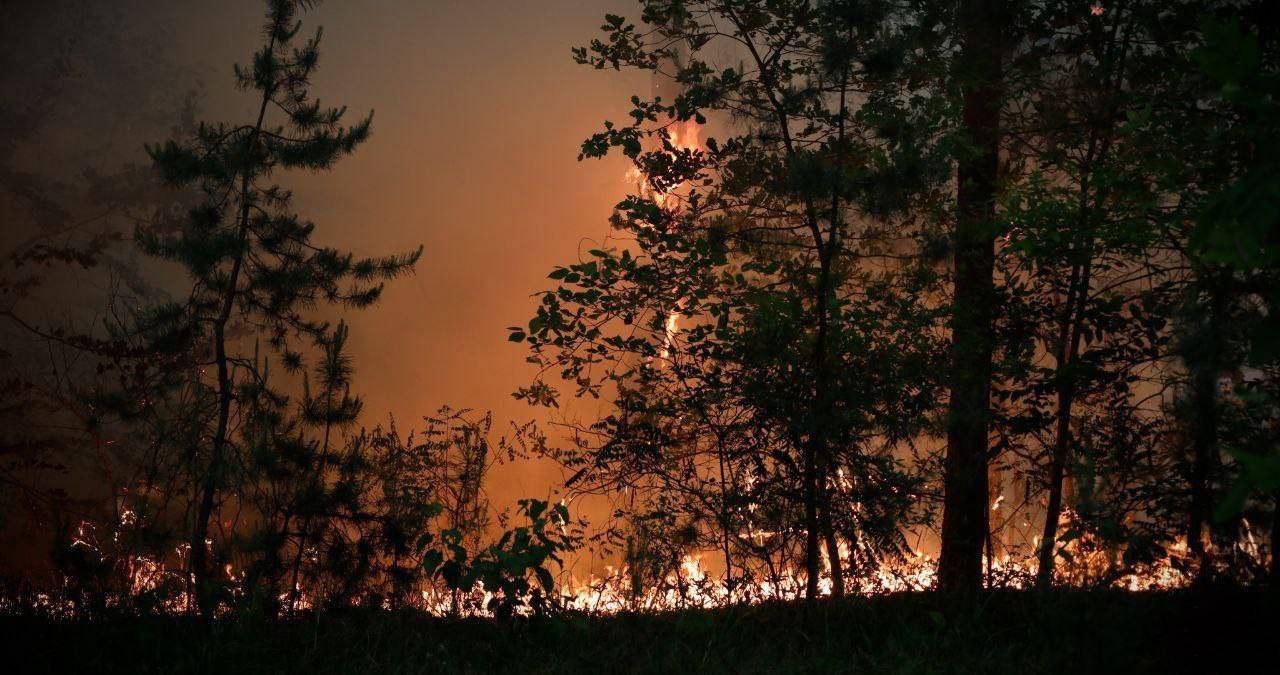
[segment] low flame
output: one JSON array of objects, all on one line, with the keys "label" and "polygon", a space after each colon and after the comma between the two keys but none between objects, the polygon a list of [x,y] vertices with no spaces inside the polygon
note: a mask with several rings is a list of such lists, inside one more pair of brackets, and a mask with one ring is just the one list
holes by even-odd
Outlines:
[{"label": "low flame", "polygon": [[[796,600],[804,598],[807,576],[801,569],[785,568],[767,578],[726,579],[708,570],[702,553],[687,554],[663,579],[644,589],[634,587],[629,568],[606,566],[604,575],[594,575],[584,580],[570,577],[554,593],[559,605],[568,610],[604,614],[632,611],[665,611]],[[1080,587],[1101,586],[1131,591],[1183,588],[1196,577],[1197,561],[1183,541],[1171,546],[1158,561],[1117,569],[1118,550],[1086,535],[1062,545],[1055,571],[1055,584]],[[128,607],[132,600],[163,588],[187,587],[191,581],[184,572],[188,548],[180,545],[168,562],[141,555],[123,556],[116,570],[126,581],[119,595],[107,599],[107,607]],[[929,590],[937,586],[937,559],[917,550],[899,561],[883,563],[871,574],[846,575],[846,588],[853,595],[872,595]],[[457,615],[486,616],[494,593],[480,586],[465,594],[429,585],[415,591],[408,606],[438,616]],[[69,619],[81,614],[79,603],[55,590],[22,598],[0,598],[0,613],[34,612]],[[1029,588],[1036,577],[1035,555],[1016,557],[1006,553],[990,561],[988,583],[995,588]],[[290,592],[281,593],[278,599],[286,614],[305,612],[322,604],[319,596],[300,584]],[[1232,552],[1262,566],[1271,554],[1257,543],[1247,522],[1242,523],[1245,535]],[[93,525],[85,521],[78,527],[71,546],[102,553],[104,548]],[[186,592],[169,595],[156,609],[164,614],[182,615],[195,610]],[[246,576],[227,564],[223,569],[225,586],[232,598],[239,596]],[[831,561],[825,559],[818,586],[820,596],[832,595]],[[136,515],[125,513],[110,540],[117,543],[122,532],[136,526]],[[1062,524],[1064,528],[1076,525],[1077,514],[1065,509]],[[843,542],[839,547],[843,567],[849,568],[850,550]],[[382,609],[391,609],[391,601],[383,599]]]}]

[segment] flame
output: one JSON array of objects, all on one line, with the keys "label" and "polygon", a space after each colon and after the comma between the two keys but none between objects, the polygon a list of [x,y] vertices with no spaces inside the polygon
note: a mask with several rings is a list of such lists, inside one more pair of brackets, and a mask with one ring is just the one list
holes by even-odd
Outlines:
[{"label": "flame", "polygon": [[[684,183],[660,189],[654,186],[638,166],[633,165],[626,172],[624,181],[635,186],[639,196],[652,201],[660,208],[674,212],[680,209],[679,193]],[[701,125],[693,120],[674,122],[665,129],[666,139],[675,152],[692,151],[696,152],[704,150],[701,138]],[[661,360],[665,361],[669,358],[674,341],[679,329],[679,315],[684,300],[679,300],[674,309],[668,311],[664,324],[662,345],[659,352]]]},{"label": "flame", "polygon": [[[599,614],[633,611],[662,611],[796,600],[805,596],[807,576],[803,570],[783,567],[777,574],[728,580],[712,571],[704,562],[705,553],[694,552],[684,556],[662,579],[646,588],[634,588],[629,568],[606,566],[604,574],[563,580],[552,595],[564,609]],[[1187,587],[1196,578],[1198,561],[1183,541],[1173,544],[1158,561],[1121,568],[1116,563],[1120,550],[1087,535],[1060,546],[1054,583],[1070,586],[1102,586],[1130,591],[1170,589]],[[187,547],[178,546],[169,560],[130,554],[120,555],[116,570],[124,580],[119,594],[108,599],[108,607],[127,607],[131,600],[164,588],[186,588],[191,581],[185,570]],[[937,583],[937,559],[918,549],[900,560],[884,562],[869,574],[846,574],[846,589],[855,596],[931,590]],[[495,593],[479,585],[469,592],[457,593],[445,588],[426,584],[413,592],[409,606],[434,615],[487,616]],[[50,590],[22,598],[0,597],[0,614],[34,611],[54,617],[75,618],[82,610],[71,594]],[[1037,566],[1033,548],[1024,555],[1004,553],[989,561],[989,584],[1003,588],[1027,588],[1035,581]],[[91,522],[81,522],[70,545],[103,555],[130,529],[139,526],[136,514],[125,512],[105,545]],[[295,614],[319,607],[324,593],[299,584],[290,592],[281,592],[278,599],[285,612]],[[1244,535],[1229,554],[1249,559],[1260,567],[1273,554],[1255,540],[1249,522],[1242,522]],[[158,611],[178,616],[195,610],[187,593],[176,593],[159,603]],[[246,576],[228,563],[223,569],[224,585],[232,598],[240,597]],[[818,586],[820,596],[829,596],[833,590],[830,560],[824,558]],[[1063,529],[1078,526],[1079,514],[1064,508],[1061,523]],[[845,570],[854,556],[847,542],[840,542],[838,555]],[[380,608],[391,609],[390,599],[382,599]],[[758,537],[762,533],[752,532],[742,536]],[[69,579],[62,590],[69,591]]]},{"label": "flame", "polygon": [[[654,187],[639,167],[634,165],[626,171],[624,182],[635,186],[640,197],[651,200],[661,208],[678,208],[676,197],[683,184],[661,189]],[[674,122],[665,129],[668,142],[677,151],[701,151],[705,149],[701,139],[701,125],[692,120],[681,122]]]}]

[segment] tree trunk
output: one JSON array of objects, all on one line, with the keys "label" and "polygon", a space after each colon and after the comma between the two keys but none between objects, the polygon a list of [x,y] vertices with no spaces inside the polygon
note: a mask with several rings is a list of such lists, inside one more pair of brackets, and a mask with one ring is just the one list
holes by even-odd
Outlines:
[{"label": "tree trunk", "polygon": [[1058,526],[1062,511],[1063,486],[1067,465],[1070,460],[1072,437],[1070,425],[1075,388],[1073,384],[1067,383],[1059,388],[1055,441],[1051,463],[1048,487],[1048,499],[1040,548],[1036,584],[1037,588],[1047,588],[1052,585],[1056,554],[1056,542]]},{"label": "tree trunk", "polygon": [[987,533],[989,398],[992,369],[994,302],[995,203],[999,160],[1003,2],[999,0],[965,0],[959,10],[961,53],[957,63],[962,81],[963,124],[975,150],[958,161],[957,213],[954,248],[954,286],[950,358],[951,382],[944,484],[944,507],[939,568],[939,590],[969,592],[982,587],[982,552]]},{"label": "tree trunk", "polygon": [[827,436],[831,409],[828,399],[828,386],[829,376],[826,350],[829,328],[829,316],[827,304],[831,295],[831,274],[833,237],[827,240],[825,251],[820,251],[821,263],[818,286],[817,309],[817,331],[813,355],[813,369],[815,380],[813,415],[805,460],[805,486],[806,566],[807,574],[806,599],[813,600],[817,598],[820,549],[820,510],[824,512],[829,508],[825,487],[829,448]]},{"label": "tree trunk", "polygon": [[1064,377],[1064,370],[1070,369],[1078,356],[1082,332],[1081,327],[1090,289],[1092,244],[1089,240],[1083,251],[1085,259],[1074,266],[1068,291],[1067,306],[1059,337],[1056,373],[1058,380],[1055,439],[1051,463],[1045,520],[1040,548],[1036,584],[1040,588],[1047,588],[1052,585],[1055,562],[1057,530],[1062,510],[1063,484],[1072,446],[1071,415],[1078,386],[1068,370]]},{"label": "tree trunk", "polygon": [[1210,468],[1210,451],[1212,444],[1212,420],[1216,415],[1216,404],[1213,388],[1215,384],[1212,377],[1206,372],[1194,375],[1193,395],[1193,411],[1192,466],[1190,484],[1191,496],[1186,535],[1188,550],[1202,562],[1206,553],[1203,537],[1203,533],[1209,507],[1208,477]]},{"label": "tree trunk", "polygon": [[[815,391],[810,410],[814,413],[808,430],[809,436],[799,449],[803,454],[802,499],[804,503],[806,590],[806,599],[811,601],[817,598],[820,542],[819,504],[820,488],[824,477],[819,467],[819,462],[824,462],[829,451],[826,426],[827,390],[826,343],[829,319],[827,302],[831,294],[830,277],[833,253],[838,247],[838,228],[836,221],[839,203],[834,201],[830,235],[824,236],[813,197],[805,196],[805,223],[812,236],[821,267],[815,295],[817,318],[817,332],[812,357]],[[790,116],[782,102],[782,91],[772,77],[771,64],[765,60],[750,38],[742,42],[759,70],[764,92],[775,114],[779,133],[786,152],[788,170],[793,170],[797,151],[791,137]],[[732,8],[726,8],[726,14],[741,35],[750,36],[750,31]],[[842,90],[841,99],[842,113],[844,101]]]},{"label": "tree trunk", "polygon": [[[209,617],[213,609],[212,586],[207,560],[208,533],[229,431],[230,411],[232,400],[232,384],[228,366],[225,330],[234,309],[247,241],[251,207],[250,190],[250,170],[245,168],[241,181],[240,208],[238,216],[240,248],[233,263],[220,311],[214,322],[214,344],[218,381],[218,417],[208,466],[201,486],[198,509],[190,541],[190,569],[195,581],[197,606],[201,616]],[[252,157],[258,143],[273,89],[269,88],[264,90],[256,123],[253,129],[248,161],[253,161]],[[279,26],[272,28],[267,51],[273,51]]]},{"label": "tree trunk", "polygon": [[1191,364],[1192,390],[1191,394],[1192,462],[1190,481],[1190,500],[1186,536],[1188,550],[1199,563],[1198,579],[1206,579],[1212,568],[1211,551],[1204,546],[1204,530],[1211,514],[1213,497],[1210,482],[1213,469],[1217,461],[1218,391],[1218,376],[1220,364],[1221,331],[1218,323],[1223,320],[1225,297],[1218,287],[1219,280],[1210,278],[1208,313],[1202,322],[1204,331],[1202,352],[1194,357],[1199,362]]},{"label": "tree trunk", "polygon": [[818,516],[817,441],[812,438],[806,445],[804,461],[804,520],[806,533],[805,554],[806,584],[805,598],[810,602],[818,598],[819,562],[819,527]]},{"label": "tree trunk", "polygon": [[717,455],[720,481],[721,497],[720,519],[721,541],[725,567],[724,577],[726,590],[731,599],[735,588],[733,573],[733,565],[731,545],[732,525],[732,518],[728,498],[731,493],[726,467],[723,435],[717,431]]},{"label": "tree trunk", "polygon": [[[826,349],[829,321],[828,303],[832,298],[832,268],[840,248],[843,225],[839,184],[833,184],[829,221],[830,230],[824,245],[819,229],[815,228],[820,259],[820,272],[818,288],[818,333],[815,345],[814,364],[817,386],[816,391],[818,426],[825,439],[825,425],[831,414],[831,405],[827,399],[828,379]],[[822,512],[820,525],[831,568],[832,597],[843,597],[845,593],[844,575],[833,524],[831,499],[826,484],[829,446],[824,442],[821,447],[823,453],[814,459],[821,463],[816,471],[815,500],[820,494]],[[843,164],[843,158],[847,107],[845,86],[848,80],[847,66],[841,75],[836,140],[837,153],[835,159],[838,170]],[[810,537],[813,562],[816,567],[817,541]]]},{"label": "tree trunk", "polygon": [[820,511],[825,512],[829,507],[829,501],[826,497],[826,473],[829,462],[829,425],[832,407],[829,398],[829,367],[826,350],[830,328],[829,303],[832,298],[832,268],[837,245],[836,224],[833,219],[831,232],[824,241],[819,228],[814,228],[820,264],[815,303],[817,327],[812,357],[812,366],[815,382],[814,399],[810,409],[812,414],[805,456],[805,486],[806,568],[807,574],[806,599],[813,600],[817,598],[821,527]]},{"label": "tree trunk", "polygon": [[[218,373],[218,395],[219,401],[217,425],[209,462],[201,488],[200,499],[190,542],[190,567],[195,581],[197,605],[200,615],[209,616],[212,610],[212,601],[207,556],[209,525],[213,509],[218,480],[221,472],[222,456],[226,440],[231,398],[230,381],[225,344],[225,322],[215,323],[215,355]],[[235,284],[238,274],[233,274],[231,284]],[[235,269],[238,273],[240,260],[236,260]]]}]

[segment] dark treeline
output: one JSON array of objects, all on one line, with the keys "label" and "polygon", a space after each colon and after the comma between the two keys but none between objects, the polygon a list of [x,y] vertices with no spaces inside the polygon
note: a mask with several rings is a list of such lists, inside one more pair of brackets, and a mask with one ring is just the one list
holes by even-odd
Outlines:
[{"label": "dark treeline", "polygon": [[[320,31],[303,31],[304,0],[269,0],[259,50],[234,75],[255,114],[239,121],[198,123],[198,105],[184,98],[171,135],[120,176],[87,176],[89,196],[70,206],[35,177],[0,165],[6,207],[35,224],[37,236],[13,244],[0,270],[0,318],[25,341],[1,352],[0,469],[7,529],[41,529],[52,540],[54,573],[9,590],[30,601],[53,588],[76,611],[290,612],[318,606],[422,606],[457,612],[475,605],[480,583],[498,615],[554,608],[556,563],[584,539],[564,506],[526,499],[513,514],[490,507],[483,480],[494,462],[537,454],[563,464],[569,494],[602,496],[613,514],[591,545],[625,558],[632,593],[667,581],[689,555],[714,553],[729,597],[797,578],[807,598],[860,591],[929,540],[938,543],[937,588],[959,594],[1006,584],[1263,583],[1280,575],[1273,552],[1280,543],[1280,361],[1277,307],[1277,11],[1270,2],[762,0],[640,2],[639,20],[606,16],[602,37],[572,54],[590,68],[648,70],[679,93],[633,99],[631,117],[584,140],[580,159],[624,153],[644,182],[614,210],[612,239],[552,273],[533,320],[510,331],[544,373],[516,396],[553,409],[569,394],[612,402],[604,418],[570,425],[563,443],[527,426],[492,441],[489,416],[445,408],[407,435],[393,423],[365,428],[344,323],[327,317],[376,304],[385,283],[413,272],[422,250],[364,258],[320,244],[326,227],[304,219],[279,174],[327,170],[370,138],[374,118],[322,105],[309,88],[320,59]],[[67,266],[107,271],[109,298],[93,323],[47,325],[30,317],[43,288]],[[122,248],[154,260],[171,279],[151,285],[139,266],[117,263]],[[66,481],[104,484],[106,498],[72,499]],[[36,126],[38,105],[9,116]],[[30,368],[30,354],[47,354],[54,368]]]},{"label": "dark treeline", "polygon": [[[576,396],[615,396],[617,413],[578,428],[574,447],[555,456],[572,471],[571,489],[617,497],[616,544],[668,571],[690,550],[720,550],[729,584],[777,577],[779,567],[803,569],[811,599],[826,575],[836,595],[911,551],[921,531],[938,533],[938,588],[963,592],[1000,582],[997,560],[1037,558],[1035,583],[1110,583],[1158,560],[1197,581],[1264,579],[1258,548],[1276,545],[1275,253],[1275,5],[1267,2],[899,2],[644,2],[639,22],[610,15],[600,38],[574,55],[596,69],[649,69],[680,84],[674,98],[634,98],[630,121],[606,126],[582,145],[582,158],[624,153],[648,180],[644,190],[617,205],[614,240],[554,272],[535,319],[510,336],[528,343],[546,375],[520,393],[532,402],[555,407],[563,380]],[[690,124],[725,130],[696,148],[677,142]]]}]

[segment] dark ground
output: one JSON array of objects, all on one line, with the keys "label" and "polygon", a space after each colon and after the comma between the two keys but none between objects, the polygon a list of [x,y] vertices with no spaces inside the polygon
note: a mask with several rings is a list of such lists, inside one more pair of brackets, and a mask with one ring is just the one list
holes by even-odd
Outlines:
[{"label": "dark ground", "polygon": [[6,661],[22,672],[219,673],[362,673],[513,672],[525,673],[634,672],[726,672],[1043,673],[1280,673],[1280,595],[1264,592],[1229,591],[1134,594],[1092,591],[1066,591],[1049,594],[995,592],[968,604],[919,594],[820,603],[814,607],[778,604],[722,610],[605,617],[568,616],[504,625],[485,620],[442,620],[416,614],[363,611],[313,615],[289,621],[242,619],[206,627],[192,621],[160,618],[123,618],[93,622],[59,622],[11,617],[0,619]]}]

